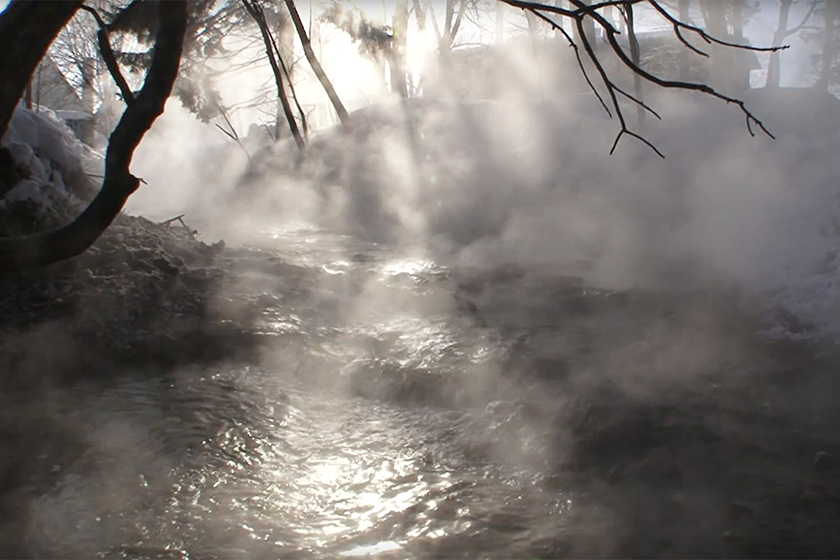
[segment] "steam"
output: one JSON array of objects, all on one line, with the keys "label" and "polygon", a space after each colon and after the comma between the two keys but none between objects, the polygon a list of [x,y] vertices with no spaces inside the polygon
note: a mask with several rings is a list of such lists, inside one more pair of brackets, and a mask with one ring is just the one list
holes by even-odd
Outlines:
[{"label": "steam", "polygon": [[[824,267],[836,239],[829,234],[837,202],[831,184],[839,171],[829,155],[837,136],[782,117],[790,110],[782,100],[759,103],[759,116],[779,138],[750,137],[733,108],[696,94],[651,91],[646,99],[664,116],[661,122],[649,118],[645,133],[668,157],[663,162],[643,145],[625,137],[614,156],[607,155],[618,125],[607,117],[593,95],[561,90],[547,98],[544,84],[576,76],[579,70],[564,57],[546,75],[544,62],[535,62],[530,47],[508,47],[487,84],[503,84],[500,100],[415,99],[377,103],[354,113],[354,130],[348,134],[336,128],[316,132],[303,159],[287,140],[271,145],[252,128],[242,147],[194,120],[173,102],[135,158],[136,172],[150,183],[130,200],[130,211],[170,217],[186,211],[209,241],[224,236],[228,241],[264,244],[267,232],[314,226],[364,242],[380,243],[399,253],[453,267],[497,268],[507,266],[581,276],[586,284],[611,289],[663,289],[681,292],[740,288],[760,301],[762,309],[784,308],[824,336],[840,328],[817,301],[839,297],[834,291],[824,292],[835,272]],[[322,56],[329,66],[335,56],[363,62],[365,56],[326,44]],[[317,84],[304,74],[298,94],[317,92]],[[357,90],[381,91],[381,84],[359,82]],[[438,85],[446,93],[448,69],[443,68]],[[339,83],[340,95],[352,97],[351,90]],[[767,332],[783,334],[771,321]],[[239,99],[249,95],[230,90]],[[243,112],[237,122],[248,122]]]},{"label": "steam", "polygon": [[[259,369],[173,373],[160,392],[128,388],[125,395],[91,397],[75,415],[65,409],[79,403],[61,388],[45,423],[65,426],[91,450],[95,476],[85,480],[60,473],[56,491],[30,505],[29,529],[52,551],[68,547],[90,556],[112,535],[87,513],[94,510],[117,511],[127,502],[140,511],[148,498],[168,516],[164,498],[205,509],[196,522],[196,539],[245,550],[275,551],[266,536],[208,537],[227,522],[214,514],[227,490],[253,494],[285,488],[282,499],[306,498],[306,489],[282,486],[313,460],[323,471],[305,478],[326,501],[331,457],[296,456],[287,449],[311,446],[373,416],[358,416],[352,396],[416,406],[436,431],[419,443],[424,427],[376,416],[389,431],[370,440],[386,447],[393,432],[431,449],[424,460],[434,464],[446,433],[480,459],[547,478],[562,467],[609,479],[628,467],[655,478],[673,462],[704,464],[693,448],[674,458],[660,425],[689,397],[718,399],[721,410],[737,399],[718,398],[710,379],[765,387],[757,371],[774,368],[773,355],[757,351],[757,332],[781,338],[825,339],[840,333],[836,218],[839,136],[812,123],[785,121],[786,104],[770,100],[758,115],[779,138],[749,137],[739,110],[695,94],[652,92],[645,99],[663,115],[642,131],[667,154],[664,162],[642,144],[624,138],[613,156],[607,155],[618,128],[591,94],[574,94],[572,85],[546,96],[546,85],[579,71],[564,58],[547,74],[525,48],[509,48],[488,83],[503,86],[498,100],[465,100],[441,78],[438,98],[380,100],[382,76],[351,82],[351,71],[335,82],[345,100],[359,92],[351,132],[329,126],[314,134],[304,155],[287,139],[272,143],[260,130],[257,110],[233,112],[243,144],[236,144],[215,128],[199,123],[173,99],[136,154],[132,172],[147,182],[130,200],[127,211],[162,220],[182,214],[208,243],[224,237],[232,249],[222,261],[231,273],[210,306],[218,315],[249,322],[267,336]],[[592,499],[596,506],[546,503],[542,488],[520,489],[521,507],[555,508],[531,523],[536,531],[571,510],[601,534],[576,550],[612,555],[635,515],[618,501],[640,490],[628,482]],[[311,420],[280,399],[289,385],[316,387],[345,404],[314,405]],[[344,39],[324,50],[327,72],[376,67]],[[176,463],[197,449],[218,446],[218,465],[197,469],[196,482],[176,486]],[[682,510],[690,519],[709,517],[716,532],[727,496],[711,491]],[[221,88],[228,99],[247,100],[264,77],[257,71]],[[185,433],[180,418],[147,405],[161,399],[174,411],[188,410],[208,426],[206,433]],[[33,372],[55,367],[32,351],[50,332],[20,335]],[[270,519],[296,520],[261,503],[259,515],[237,510],[236,529]],[[645,457],[618,457],[626,440],[644,436]],[[780,309],[810,326],[795,333],[777,317]],[[318,87],[303,71],[298,94],[307,99]],[[159,478],[149,496],[139,489],[150,471]],[[142,519],[144,538],[159,528],[151,515]],[[324,409],[331,414],[328,435],[317,430]],[[81,352],[71,341],[54,339],[63,352]],[[83,528],[66,523],[79,511],[85,511]]]}]

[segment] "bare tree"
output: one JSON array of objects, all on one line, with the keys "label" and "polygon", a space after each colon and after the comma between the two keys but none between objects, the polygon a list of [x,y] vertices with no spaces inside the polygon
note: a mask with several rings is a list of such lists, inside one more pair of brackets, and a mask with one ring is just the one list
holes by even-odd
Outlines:
[{"label": "bare tree", "polygon": [[[92,112],[96,103],[104,100],[109,85],[105,76],[109,76],[102,64],[98,34],[104,23],[96,18],[99,12],[107,3],[103,0],[95,0],[86,2],[83,10],[79,11],[61,31],[49,50],[49,55],[68,80],[71,86],[78,92],[86,111]],[[116,36],[118,42],[121,36]],[[116,49],[121,50],[118,44]]]},{"label": "bare tree", "polygon": [[408,25],[409,21],[408,0],[397,0],[392,20],[392,54],[389,60],[389,69],[392,95],[404,98],[408,98],[407,69],[406,64]]},{"label": "bare tree", "polygon": [[[805,29],[817,6],[817,2],[813,0],[810,1],[810,7],[800,23],[792,28],[789,28],[789,18],[791,8],[795,0],[780,0],[779,7],[778,25],[774,34],[772,44],[775,47],[781,47],[785,39],[796,34]],[[780,51],[772,52],[770,57],[765,85],[768,88],[776,88],[780,87],[781,69]]]},{"label": "bare tree", "polygon": [[[440,28],[433,6],[430,2],[430,13],[435,33],[437,40],[438,50],[440,54],[444,55],[452,49],[455,38],[460,30],[467,5],[467,0],[446,0],[443,29]],[[456,13],[456,5],[458,9]]]},{"label": "bare tree", "polygon": [[838,55],[840,52],[840,34],[838,34],[838,23],[840,23],[840,4],[833,1],[826,1],[823,8],[824,14],[823,46],[821,56],[821,63],[819,75],[815,86],[825,91],[829,91],[833,81],[833,76]]},{"label": "bare tree", "polygon": [[341,122],[345,126],[349,126],[349,114],[340,99],[336,91],[317,58],[293,0],[286,0],[287,7],[302,44],[305,55],[316,76],[324,89],[338,116]]},{"label": "bare tree", "polygon": [[[679,78],[682,80],[688,80],[691,72],[691,51],[687,49],[681,49],[679,57]],[[678,16],[680,21],[687,22],[690,20],[690,0],[678,0]]]},{"label": "bare tree", "polygon": [[43,59],[52,41],[73,16],[82,4],[82,0],[46,0],[35,2],[20,0],[13,0],[0,17],[0,82],[3,86],[0,90],[0,137],[5,133],[16,107],[23,95],[39,62]]},{"label": "bare tree", "polygon": [[[628,34],[629,43],[632,63],[636,66],[641,68],[641,52],[639,43],[636,35],[635,18],[633,4],[629,3],[623,6],[621,10],[625,21]],[[641,76],[637,73],[633,73],[634,91],[636,99],[643,100],[641,88]],[[645,113],[643,103],[636,104],[637,112],[637,121],[640,127],[644,130],[645,122]]]},{"label": "bare tree", "polygon": [[[704,18],[706,31],[713,37],[728,37],[727,31],[726,14],[729,2],[725,0],[700,0],[701,11]],[[729,68],[728,53],[723,45],[713,43],[710,47],[711,53],[709,83],[712,87],[721,88],[725,86],[725,76]]]},{"label": "bare tree", "polygon": [[[580,20],[581,26],[577,25],[573,26],[573,31],[576,42],[581,43],[583,37],[585,37],[586,42],[592,46],[592,48],[596,48],[595,31],[594,18],[584,18]],[[591,0],[580,0],[583,6],[588,6],[591,4]],[[633,4],[627,4],[626,7],[631,7]]]},{"label": "bare tree", "polygon": [[[187,27],[187,0],[170,0],[156,3],[159,19],[155,34],[156,39],[146,80],[139,95],[126,90],[127,108],[111,139],[106,156],[106,173],[102,189],[89,206],[74,222],[56,231],[33,236],[0,240],[0,270],[8,271],[48,264],[77,255],[93,243],[120,211],[128,197],[138,188],[140,180],[131,174],[129,168],[134,150],[163,109],[177,76]],[[698,91],[737,106],[744,116],[749,133],[754,135],[753,124],[772,137],[760,120],[749,111],[743,101],[721,92],[707,84],[664,79],[650,73],[628,54],[618,40],[619,29],[599,11],[609,6],[618,6],[627,14],[635,6],[643,3],[673,27],[676,35],[687,48],[702,56],[709,56],[686,40],[684,34],[689,32],[712,46],[743,48],[763,52],[775,52],[785,47],[747,47],[721,38],[673,16],[656,0],[606,0],[591,4],[583,0],[568,0],[569,6],[565,7],[521,0],[503,0],[506,4],[528,11],[557,30],[573,49],[585,78],[607,113],[617,118],[621,126],[610,153],[625,135],[641,141],[663,158],[662,153],[646,139],[628,126],[619,99],[625,98],[659,119],[657,112],[637,96],[626,91],[610,78],[595,49],[588,26],[599,27],[609,48],[622,64],[641,79],[662,87]],[[0,16],[0,38],[0,47],[12,37],[22,38],[17,28],[31,30],[42,56],[51,40],[82,4],[76,4],[70,9],[68,0],[35,2],[13,0],[7,11]],[[26,64],[23,71],[1,50],[0,76],[5,75],[16,90],[14,99],[6,87],[0,97],[0,107],[6,102],[5,127],[38,61],[27,49],[18,49]],[[102,57],[117,83],[123,82],[107,36],[107,26],[101,32]],[[380,41],[390,48],[394,37],[383,30],[362,21],[363,32],[357,26],[356,33],[376,43]],[[571,22],[577,33],[575,38],[554,21],[558,16]],[[263,36],[267,51],[275,54],[278,50],[269,34]],[[589,74],[594,68],[603,88],[596,88]],[[275,60],[275,77],[284,75]],[[52,29],[50,38],[44,34],[44,27]],[[290,106],[286,103],[287,115],[292,123]],[[253,4],[254,0],[242,0]]]},{"label": "bare tree", "polygon": [[495,18],[495,40],[497,45],[503,44],[504,40],[505,27],[504,14],[504,3],[500,1],[496,1]]},{"label": "bare tree", "polygon": [[[281,53],[272,35],[262,6],[255,0],[242,0],[243,5],[254,20],[258,27],[262,37],[266,53],[274,76],[277,93],[285,118],[295,141],[301,151],[305,150],[305,140],[292,111],[286,86],[286,82],[290,81],[290,76],[285,67]],[[276,133],[279,137],[279,127]]]}]

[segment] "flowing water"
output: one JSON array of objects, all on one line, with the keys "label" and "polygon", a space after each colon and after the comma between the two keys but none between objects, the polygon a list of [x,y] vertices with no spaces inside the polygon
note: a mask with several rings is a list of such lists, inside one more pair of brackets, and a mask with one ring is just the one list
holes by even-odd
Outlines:
[{"label": "flowing water", "polygon": [[[649,372],[644,385],[662,387],[661,377],[731,360],[737,352],[704,332],[689,340],[662,326],[662,308],[615,293],[586,288],[568,275],[501,275],[494,288],[427,260],[396,255],[384,249],[305,229],[294,232],[269,232],[259,247],[229,250],[230,265],[240,268],[239,282],[226,294],[230,305],[249,299],[261,310],[253,320],[267,340],[265,364],[194,370],[63,395],[52,407],[61,425],[43,439],[76,438],[80,451],[64,462],[44,450],[44,460],[55,461],[46,488],[21,509],[20,537],[34,556],[129,558],[519,558],[571,556],[741,554],[747,549],[732,545],[732,501],[739,491],[716,484],[702,456],[728,449],[723,437],[703,432],[710,410],[698,405],[695,421],[670,422],[676,407],[665,397],[633,396],[633,386],[614,379],[593,389],[580,381],[582,371]],[[589,395],[607,395],[603,406],[593,398],[582,404],[572,386]],[[657,466],[634,471],[634,461]],[[711,381],[698,392],[715,391]],[[712,397],[719,409],[726,398]]]}]

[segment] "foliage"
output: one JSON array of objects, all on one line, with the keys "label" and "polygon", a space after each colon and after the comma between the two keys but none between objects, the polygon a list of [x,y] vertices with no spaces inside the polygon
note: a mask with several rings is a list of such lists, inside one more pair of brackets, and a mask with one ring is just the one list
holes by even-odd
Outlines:
[{"label": "foliage", "polygon": [[347,33],[353,42],[358,44],[360,55],[376,60],[388,54],[393,47],[394,38],[391,27],[377,22],[373,20],[357,7],[347,11],[339,2],[334,1],[325,8],[320,17],[322,21],[330,23]]},{"label": "foliage", "polygon": [[[220,96],[213,83],[212,77],[214,73],[207,64],[207,59],[223,57],[229,54],[224,44],[224,38],[234,29],[253,24],[239,2],[226,2],[221,4],[215,0],[192,0],[190,5],[187,36],[185,42],[181,70],[174,92],[186,108],[197,115],[202,121],[207,122],[220,115]],[[129,35],[142,45],[148,45],[157,28],[157,0],[134,0],[126,6],[114,6],[106,11],[109,32],[119,35]],[[118,60],[133,72],[142,73],[147,69],[150,61],[150,52],[121,51],[116,53]]]}]

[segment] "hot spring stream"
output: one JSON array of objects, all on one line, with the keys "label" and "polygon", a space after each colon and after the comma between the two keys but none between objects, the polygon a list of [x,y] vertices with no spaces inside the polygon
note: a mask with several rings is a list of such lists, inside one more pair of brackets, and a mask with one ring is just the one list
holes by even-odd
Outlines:
[{"label": "hot spring stream", "polygon": [[[772,550],[775,528],[789,522],[771,519],[775,498],[756,491],[767,480],[787,480],[787,467],[766,467],[786,462],[759,443],[745,444],[755,426],[771,426],[748,410],[731,414],[732,422],[718,422],[716,412],[727,405],[711,380],[695,392],[710,398],[689,406],[662,393],[648,400],[613,382],[585,386],[584,404],[569,385],[555,386],[573,373],[628,370],[684,371],[697,361],[692,344],[675,338],[656,346],[677,327],[663,328],[655,305],[637,304],[648,311],[641,319],[621,294],[588,289],[561,275],[493,279],[453,281],[454,272],[432,263],[307,230],[270,234],[260,248],[228,249],[230,262],[242,269],[241,280],[228,295],[232,307],[242,298],[257,302],[262,311],[254,321],[265,337],[268,357],[262,366],[234,364],[210,370],[187,370],[163,379],[136,380],[97,390],[80,390],[68,415],[68,430],[85,435],[86,451],[73,465],[55,464],[49,489],[27,506],[27,545],[36,556],[122,558],[541,558],[638,555],[735,555]],[[722,363],[733,363],[728,347],[706,340],[706,349]]]}]

